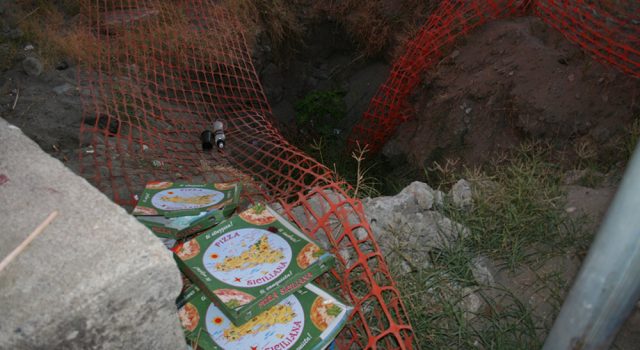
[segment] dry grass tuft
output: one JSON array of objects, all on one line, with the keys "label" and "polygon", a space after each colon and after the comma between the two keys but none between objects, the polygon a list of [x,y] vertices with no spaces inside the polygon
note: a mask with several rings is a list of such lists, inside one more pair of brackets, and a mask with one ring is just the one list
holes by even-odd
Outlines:
[{"label": "dry grass tuft", "polygon": [[303,27],[296,14],[295,2],[284,0],[224,0],[223,4],[232,13],[237,16],[245,29],[250,48],[255,46],[258,34],[263,31],[274,49],[277,55],[284,55],[292,49],[302,44],[302,39]]},{"label": "dry grass tuft", "polygon": [[371,56],[380,54],[387,50],[391,50],[393,56],[406,40],[413,37],[433,9],[435,4],[429,0],[375,0],[367,1],[346,0],[342,1],[321,1],[313,4],[315,10],[333,18],[344,27],[346,31],[357,44],[361,52],[366,56]]},{"label": "dry grass tuft", "polygon": [[77,17],[80,11],[80,0],[64,0],[55,2],[43,0],[21,0],[17,2],[17,9],[14,16],[18,26],[25,34],[25,40],[36,44],[37,52],[46,67],[54,66],[63,60],[82,60],[87,54],[86,45],[94,42],[90,33],[79,26]]}]

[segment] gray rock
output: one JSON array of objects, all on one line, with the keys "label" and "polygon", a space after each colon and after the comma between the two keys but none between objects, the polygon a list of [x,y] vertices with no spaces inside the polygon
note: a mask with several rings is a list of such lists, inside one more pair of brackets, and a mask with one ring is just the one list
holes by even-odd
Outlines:
[{"label": "gray rock", "polygon": [[52,89],[56,94],[60,95],[64,94],[73,88],[73,85],[72,85],[68,83],[63,83],[65,84],[59,85],[57,86]]},{"label": "gray rock", "polygon": [[471,184],[467,180],[461,179],[453,185],[451,189],[450,194],[452,201],[455,205],[461,208],[467,209],[471,207],[473,203]]},{"label": "gray rock", "polygon": [[181,279],[170,253],[152,233],[86,181],[74,174],[60,162],[47,155],[17,128],[0,118],[0,225],[0,257],[5,257],[54,210],[60,213],[31,244],[0,273],[0,349],[186,349],[174,302],[181,288]]},{"label": "gray rock", "polygon": [[364,199],[363,203],[366,216],[369,221],[373,233],[382,251],[386,257],[399,256],[398,264],[401,266],[403,260],[416,268],[424,268],[429,266],[428,252],[434,248],[444,248],[449,246],[460,238],[468,235],[469,231],[466,227],[451,220],[433,209],[436,196],[441,196],[426,184],[418,182],[414,182],[401,191],[399,195]]},{"label": "gray rock", "polygon": [[496,275],[498,271],[494,263],[488,258],[484,256],[479,256],[472,259],[471,265],[470,267],[474,278],[479,285],[490,286],[496,286]]},{"label": "gray rock", "polygon": [[40,75],[43,71],[43,65],[40,60],[34,57],[27,57],[22,61],[23,70],[30,76],[36,77]]},{"label": "gray rock", "polygon": [[436,192],[426,183],[415,181],[406,187],[399,193],[395,196],[385,196],[373,198],[365,198],[362,203],[370,210],[377,212],[394,212],[401,211],[405,213],[415,213],[426,210],[432,209],[436,196]]},{"label": "gray rock", "polygon": [[484,304],[482,297],[477,293],[476,289],[465,287],[461,291],[462,297],[460,301],[459,305],[463,311],[463,315],[465,319],[470,320],[474,319]]}]

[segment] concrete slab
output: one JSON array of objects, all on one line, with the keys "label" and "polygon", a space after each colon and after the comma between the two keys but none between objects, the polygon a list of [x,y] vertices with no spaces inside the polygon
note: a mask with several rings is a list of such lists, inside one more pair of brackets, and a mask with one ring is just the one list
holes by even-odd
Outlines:
[{"label": "concrete slab", "polygon": [[60,214],[31,245],[0,273],[0,349],[178,349],[186,347],[174,303],[181,287],[178,270],[169,252],[146,228],[83,179],[75,175],[61,163],[46,154],[17,128],[0,118],[0,260],[7,255],[52,212],[57,210]]}]

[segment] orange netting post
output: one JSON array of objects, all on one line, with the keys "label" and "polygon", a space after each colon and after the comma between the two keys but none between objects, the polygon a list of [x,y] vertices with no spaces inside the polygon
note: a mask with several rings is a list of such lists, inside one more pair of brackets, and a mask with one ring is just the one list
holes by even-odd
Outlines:
[{"label": "orange netting post", "polygon": [[[97,187],[119,204],[131,207],[135,202],[134,195],[142,190],[146,182],[153,179],[169,179],[198,182],[231,181],[241,180],[246,183],[245,199],[278,202],[281,210],[308,233],[326,243],[338,259],[338,266],[321,282],[345,296],[356,308],[347,329],[338,338],[339,347],[347,349],[412,348],[412,332],[405,308],[363,212],[361,201],[350,197],[351,186],[337,180],[331,171],[287,142],[273,125],[272,113],[255,70],[240,24],[218,2],[203,0],[149,0],[87,1],[82,6],[87,48],[83,67],[78,76],[83,98],[83,118],[80,133],[82,149],[80,153],[81,173]],[[217,119],[225,121],[227,142],[224,153],[201,151],[199,135]]]},{"label": "orange netting post", "polygon": [[608,1],[597,2],[581,0],[537,0],[527,1],[499,0],[497,1],[444,1],[430,17],[417,36],[408,42],[405,53],[396,60],[386,81],[379,87],[361,121],[353,129],[348,141],[353,145],[358,141],[362,144],[368,144],[373,152],[378,152],[400,124],[408,119],[412,113],[408,104],[408,99],[414,89],[420,82],[424,73],[438,62],[457,39],[477,27],[491,20],[521,15],[531,11],[547,23],[558,30],[569,40],[577,44],[596,59],[613,66],[634,77],[640,77],[640,5],[636,2],[616,2],[615,6]]}]

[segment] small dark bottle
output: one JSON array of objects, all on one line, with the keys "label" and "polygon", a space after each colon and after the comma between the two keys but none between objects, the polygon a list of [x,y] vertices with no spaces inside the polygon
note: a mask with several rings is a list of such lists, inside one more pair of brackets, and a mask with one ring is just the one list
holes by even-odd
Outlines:
[{"label": "small dark bottle", "polygon": [[212,141],[213,137],[213,133],[209,130],[206,130],[201,133],[201,135],[202,147],[203,151],[208,151],[212,150],[213,146],[213,142]]}]

